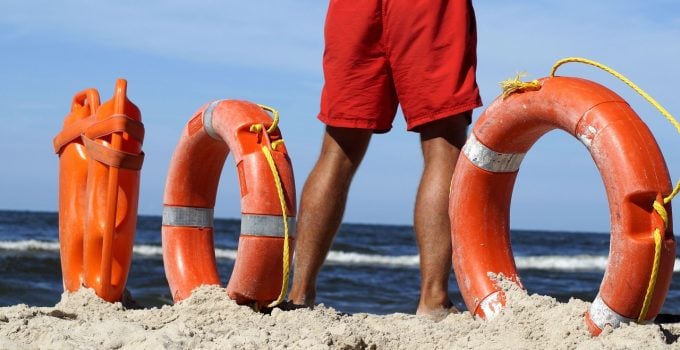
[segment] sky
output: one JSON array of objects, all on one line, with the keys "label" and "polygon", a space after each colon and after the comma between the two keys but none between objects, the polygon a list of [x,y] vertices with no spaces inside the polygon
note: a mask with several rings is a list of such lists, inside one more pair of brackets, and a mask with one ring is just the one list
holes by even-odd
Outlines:
[{"label": "sky", "polygon": [[[90,87],[98,89],[103,102],[111,97],[116,78],[127,78],[129,98],[140,107],[146,130],[139,207],[140,215],[160,215],[168,166],[183,127],[197,109],[215,99],[243,99],[277,108],[281,116],[280,126],[292,161],[298,194],[318,155],[323,126],[316,118],[323,79],[321,60],[323,49],[323,28],[327,2],[318,0],[242,1],[225,0],[169,1],[46,1],[0,1],[0,147],[3,163],[0,167],[0,210],[58,211],[58,158],[52,151],[52,138],[60,131],[74,93]],[[529,80],[548,75],[554,62],[564,57],[579,56],[597,60],[625,74],[660,102],[672,114],[680,116],[680,2],[674,0],[530,1],[483,0],[474,2],[478,25],[478,81],[485,106],[474,111],[473,123],[500,92],[498,82],[525,71]],[[554,231],[609,232],[609,213],[604,188],[595,166],[585,147],[563,131],[554,131],[541,138],[528,153],[520,169],[511,205],[511,228]],[[422,164],[417,134],[407,132],[400,114],[389,134],[375,135],[351,188],[344,221],[351,223],[411,225],[413,204]],[[626,86],[591,66],[573,64],[562,67],[557,74],[587,78],[609,87],[626,99],[652,130],[664,154],[673,181],[680,179],[680,138],[671,124]],[[223,218],[240,217],[239,188],[231,156],[223,171],[214,215]]]}]

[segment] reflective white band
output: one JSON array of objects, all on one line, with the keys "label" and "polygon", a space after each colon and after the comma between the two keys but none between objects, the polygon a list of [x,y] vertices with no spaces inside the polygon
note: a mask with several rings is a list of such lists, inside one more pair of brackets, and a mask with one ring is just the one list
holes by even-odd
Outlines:
[{"label": "reflective white band", "polygon": [[463,152],[468,159],[479,168],[495,173],[510,172],[514,172],[518,170],[525,155],[525,153],[502,153],[496,152],[488,148],[479,142],[473,132],[469,137],[463,148]]},{"label": "reflective white band", "polygon": [[479,307],[483,311],[485,320],[490,320],[494,318],[499,315],[503,307],[503,306],[499,299],[500,293],[498,291],[491,294],[486,297],[480,302]]},{"label": "reflective white band", "polygon": [[583,129],[583,133],[582,134],[578,134],[576,135],[579,140],[590,150],[593,141],[597,133],[597,129],[592,126],[588,126]]},{"label": "reflective white band", "polygon": [[[246,235],[263,236],[284,237],[284,225],[282,216],[256,215],[250,215],[244,214],[241,218],[241,233]],[[295,217],[287,217],[289,237],[294,237],[296,228],[295,223]]]},{"label": "reflective white band", "polygon": [[203,113],[203,121],[204,129],[209,136],[214,139],[218,140],[222,140],[219,134],[215,132],[212,122],[212,115],[215,108],[219,103],[226,100],[217,100],[210,103]]},{"label": "reflective white band", "polygon": [[604,329],[608,323],[613,328],[617,328],[623,323],[637,322],[635,319],[628,318],[617,313],[608,306],[603,300],[598,293],[590,308],[589,313],[590,318],[595,325],[600,329]]},{"label": "reflective white band", "polygon": [[213,227],[214,217],[214,209],[210,208],[180,207],[163,206],[162,225],[169,226],[198,227]]}]

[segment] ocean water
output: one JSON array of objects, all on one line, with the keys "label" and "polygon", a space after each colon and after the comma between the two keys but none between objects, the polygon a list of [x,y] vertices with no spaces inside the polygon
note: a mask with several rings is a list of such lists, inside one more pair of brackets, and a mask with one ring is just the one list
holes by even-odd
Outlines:
[{"label": "ocean water", "polygon": [[[343,224],[319,278],[317,301],[342,312],[351,313],[365,312],[377,314],[386,314],[398,312],[411,313],[415,311],[419,294],[418,255],[411,226]],[[522,281],[530,293],[549,295],[566,302],[573,297],[589,301],[595,297],[604,273],[609,247],[609,235],[605,233],[526,231],[511,231],[513,250]],[[22,303],[31,306],[54,306],[59,300],[63,290],[60,269],[57,213],[0,211],[0,307]],[[157,216],[140,216],[135,240],[134,255],[127,285],[134,298],[144,307],[154,307],[172,303],[163,267],[161,241],[161,218]],[[233,267],[240,225],[239,220],[217,219],[215,223],[215,243],[218,266],[221,279],[225,285]],[[680,314],[680,265],[676,257],[674,279],[661,313]],[[465,307],[452,273],[450,281],[450,296],[456,306],[464,311]]]}]

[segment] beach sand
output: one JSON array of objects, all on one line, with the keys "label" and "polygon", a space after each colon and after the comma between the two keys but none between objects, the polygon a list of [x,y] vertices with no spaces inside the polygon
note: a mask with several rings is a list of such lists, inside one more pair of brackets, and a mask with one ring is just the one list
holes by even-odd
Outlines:
[{"label": "beach sand", "polygon": [[73,293],[64,293],[60,302],[53,307],[32,307],[21,305],[0,308],[0,349],[284,349],[552,349],[638,349],[679,348],[680,325],[672,324],[628,325],[612,330],[608,328],[598,337],[591,337],[582,319],[590,303],[575,299],[563,304],[550,297],[529,294],[508,282],[503,287],[507,294],[507,306],[497,318],[487,321],[473,318],[469,312],[453,314],[438,322],[407,314],[394,314],[381,316],[362,313],[347,315],[322,305],[309,309],[286,311],[275,309],[269,314],[257,313],[247,306],[239,306],[227,298],[224,290],[217,287],[201,287],[188,299],[175,305],[148,309],[126,309],[119,303],[108,303],[101,300],[89,288]]}]

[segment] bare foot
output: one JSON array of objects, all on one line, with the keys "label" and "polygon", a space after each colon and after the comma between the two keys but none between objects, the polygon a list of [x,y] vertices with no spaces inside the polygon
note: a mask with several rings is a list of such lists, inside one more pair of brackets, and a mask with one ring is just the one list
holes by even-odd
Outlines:
[{"label": "bare foot", "polygon": [[277,307],[281,309],[281,310],[288,311],[299,309],[308,309],[312,310],[314,305],[296,304],[289,300],[285,300],[287,301],[284,301],[280,304]]},{"label": "bare foot", "polygon": [[446,307],[442,306],[437,308],[429,309],[425,310],[421,308],[417,309],[416,315],[430,320],[434,322],[439,322],[443,320],[450,314],[455,314],[460,312],[455,306],[451,305],[452,306]]}]

